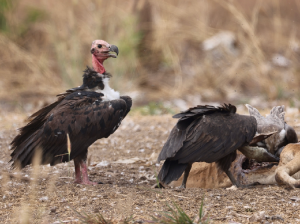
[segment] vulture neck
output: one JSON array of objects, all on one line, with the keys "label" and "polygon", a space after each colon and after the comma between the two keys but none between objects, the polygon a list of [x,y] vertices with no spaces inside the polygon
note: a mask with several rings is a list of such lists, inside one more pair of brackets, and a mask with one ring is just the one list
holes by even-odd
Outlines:
[{"label": "vulture neck", "polygon": [[99,61],[93,54],[92,56],[92,63],[94,70],[100,74],[101,74],[105,73],[105,69],[103,65],[103,62],[104,60]]}]

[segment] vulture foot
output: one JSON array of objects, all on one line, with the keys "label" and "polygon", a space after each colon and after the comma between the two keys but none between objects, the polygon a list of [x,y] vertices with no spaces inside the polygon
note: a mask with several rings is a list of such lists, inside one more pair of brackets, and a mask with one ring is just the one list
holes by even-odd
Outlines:
[{"label": "vulture foot", "polygon": [[260,184],[257,182],[245,185],[241,184],[240,182],[236,180],[230,170],[228,170],[225,172],[231,181],[233,185],[234,185],[238,188],[243,189],[243,188],[247,188]]},{"label": "vulture foot", "polygon": [[186,187],[186,185],[183,184],[178,187],[176,188],[180,190],[187,188]]},{"label": "vulture foot", "polygon": [[156,183],[150,188],[165,188],[165,186],[164,186],[160,183]]}]

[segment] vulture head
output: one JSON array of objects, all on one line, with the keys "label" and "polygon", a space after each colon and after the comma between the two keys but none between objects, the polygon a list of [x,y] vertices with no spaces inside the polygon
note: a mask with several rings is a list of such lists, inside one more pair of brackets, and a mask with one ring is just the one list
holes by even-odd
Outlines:
[{"label": "vulture head", "polygon": [[108,44],[106,41],[100,40],[96,40],[92,42],[91,50],[92,58],[92,63],[95,70],[96,71],[101,74],[105,73],[105,69],[103,65],[104,60],[105,60],[111,57],[116,58],[119,52],[118,48],[117,46]]}]

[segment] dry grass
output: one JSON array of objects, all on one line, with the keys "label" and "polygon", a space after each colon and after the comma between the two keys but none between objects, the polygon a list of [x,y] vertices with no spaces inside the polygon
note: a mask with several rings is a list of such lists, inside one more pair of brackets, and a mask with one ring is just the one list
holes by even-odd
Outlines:
[{"label": "dry grass", "polygon": [[[22,104],[23,100],[34,101],[44,100],[46,96],[52,96],[66,89],[80,84],[82,71],[86,65],[91,65],[89,50],[91,41],[95,39],[103,39],[119,47],[120,53],[118,59],[110,59],[105,64],[108,71],[114,75],[112,86],[122,92],[129,92],[136,90],[145,93],[144,101],[161,99],[184,98],[190,95],[201,95],[203,101],[220,100],[246,102],[252,97],[259,97],[266,100],[286,98],[291,102],[299,100],[300,68],[298,64],[300,52],[299,33],[298,29],[300,4],[297,0],[275,0],[265,1],[233,0],[229,1],[215,0],[188,0],[184,2],[178,0],[150,1],[143,0],[135,1],[110,0],[62,1],[30,0],[0,0],[0,103],[7,102],[23,110]],[[7,175],[2,175],[1,186],[1,197],[8,207],[13,200],[13,209],[7,209],[7,222],[20,223],[47,223],[47,219],[42,216],[48,214],[53,199],[58,205],[62,194],[83,210],[82,204],[78,202],[84,194],[71,184],[68,185],[51,173],[52,179],[47,179],[49,172],[39,173],[35,167],[31,177],[41,176],[46,178],[38,193],[36,178],[25,186],[10,182]],[[205,52],[201,46],[204,40],[224,30],[233,32],[237,40],[238,55],[231,54],[222,48],[213,51]],[[128,194],[128,200],[139,203],[146,209],[151,208],[153,198],[164,203],[165,199],[156,195],[152,192],[143,206],[144,199],[130,183],[130,176],[120,189]],[[139,133],[140,138],[133,142],[142,145],[133,145],[131,150],[136,150],[136,155],[140,155],[139,148],[143,148],[146,140],[154,144],[157,152],[161,149],[156,136],[146,139]],[[109,197],[101,200],[106,211],[114,211],[110,201],[116,201],[115,190],[109,186],[102,187],[109,193]],[[288,67],[278,67],[271,63],[272,56],[278,52],[290,60]],[[148,114],[169,112],[168,108],[151,104],[141,109]],[[9,123],[1,122],[0,127],[4,130],[20,127],[12,124],[16,116],[8,113],[4,117]],[[199,205],[194,196],[194,191],[184,192],[194,204]],[[213,192],[229,195],[228,204],[232,202],[235,195],[217,190]],[[62,206],[60,216],[65,218],[64,213],[70,215],[68,206]],[[109,150],[123,152],[127,142]],[[250,190],[249,200],[258,193],[267,194],[268,190],[255,192]],[[261,210],[268,201],[265,196],[260,195],[263,201],[259,203]],[[47,195],[48,201],[41,207],[40,197]],[[280,197],[277,201],[281,204],[280,211],[287,210]],[[280,188],[270,189],[269,194],[273,196],[275,191],[282,193]],[[65,192],[57,193],[57,181]],[[249,195],[240,191],[240,199]],[[71,177],[70,168],[63,176]],[[285,192],[285,199],[293,195],[289,192]],[[218,208],[213,210],[216,219],[218,212]],[[8,188],[13,185],[14,195]],[[87,194],[88,201],[92,201],[92,196]],[[216,200],[213,196],[209,195],[209,200]],[[97,194],[101,193],[100,188],[95,190]],[[225,221],[225,207],[222,212]],[[151,127],[152,123],[147,125],[141,127]],[[240,212],[242,207],[237,203]],[[22,119],[27,117],[22,113]],[[160,139],[160,145],[165,140]],[[100,151],[101,159],[104,153]],[[106,154],[106,159],[112,158]],[[297,214],[292,211],[287,214]],[[126,132],[130,133],[131,126]],[[101,221],[100,214],[97,218]],[[271,199],[270,205],[274,204]]]},{"label": "dry grass", "polygon": [[[161,18],[155,21],[155,41],[162,52],[172,71],[168,78],[175,81],[170,85],[165,85],[166,92],[175,92],[180,95],[194,90],[210,100],[214,98],[220,100],[224,99],[235,100],[243,96],[249,97],[259,95],[273,99],[281,97],[293,96],[299,84],[297,58],[297,53],[292,51],[290,44],[299,35],[291,22],[299,20],[294,7],[298,4],[293,1],[282,2],[278,1],[216,1],[189,1],[182,5],[173,1],[156,2],[154,7],[158,8],[157,17]],[[232,31],[236,35],[239,52],[238,56],[233,56],[221,52],[221,59],[201,50],[201,42],[222,30]],[[284,69],[271,65],[270,61],[273,53],[281,53],[293,61],[292,66]],[[213,90],[215,94],[208,94]]]},{"label": "dry grass", "polygon": [[[203,100],[249,101],[250,97],[257,96],[267,99],[288,98],[299,99],[299,49],[297,24],[300,20],[298,13],[300,5],[296,0],[281,1],[277,0],[269,1],[258,0],[254,1],[189,0],[185,2],[169,0],[161,1],[101,1],[91,0],[80,2],[76,0],[56,2],[32,0],[16,1],[4,12],[7,25],[0,35],[1,55],[2,68],[0,72],[0,98],[8,100],[17,99],[20,95],[24,98],[49,95],[54,95],[66,88],[80,84],[82,71],[86,65],[91,65],[90,60],[89,48],[92,40],[101,38],[120,47],[120,55],[118,59],[106,61],[107,70],[114,74],[112,85],[123,93],[138,90],[146,93],[145,97],[150,99],[182,97],[186,95],[201,95]],[[216,56],[214,51],[204,52],[201,46],[202,42],[222,30],[232,31],[236,38],[238,54],[234,56],[219,48]],[[292,62],[286,67],[278,67],[271,63],[272,55],[280,53]]]},{"label": "dry grass", "polygon": [[[11,100],[20,95],[25,98],[29,95],[39,96],[48,95],[54,95],[67,88],[79,85],[81,82],[82,73],[86,65],[91,65],[89,49],[92,40],[101,38],[106,40],[110,43],[118,45],[122,52],[119,58],[106,63],[109,71],[116,75],[112,82],[115,87],[121,86],[123,79],[119,80],[118,77],[130,78],[136,66],[136,58],[134,49],[139,39],[135,29],[135,25],[136,21],[134,17],[129,15],[132,7],[119,1],[115,1],[115,4],[108,4],[104,1],[87,1],[82,4],[77,1],[60,2],[42,1],[33,0],[29,1],[15,1],[6,14],[10,30],[0,34],[0,45],[2,45],[1,57],[4,67],[0,73],[1,80],[1,84],[0,98],[7,98]],[[26,18],[30,16],[33,10],[40,15],[34,20],[30,22],[26,22]],[[128,85],[123,86],[124,91],[133,86],[127,81]],[[25,25],[26,27],[25,31],[21,32],[20,31]]]}]

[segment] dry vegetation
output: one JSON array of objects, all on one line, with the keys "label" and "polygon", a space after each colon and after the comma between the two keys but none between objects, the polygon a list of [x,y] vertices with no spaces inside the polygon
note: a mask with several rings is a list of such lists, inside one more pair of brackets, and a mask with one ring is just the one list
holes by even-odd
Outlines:
[{"label": "dry vegetation", "polygon": [[[300,35],[298,29],[300,4],[297,0],[278,1],[266,1],[260,0],[252,1],[242,0],[226,1],[216,0],[212,1],[206,0],[199,1],[189,0],[185,2],[169,0],[161,1],[123,1],[119,0],[107,1],[88,0],[83,2],[76,0],[70,1],[0,0],[0,43],[1,47],[0,98],[2,102],[13,101],[16,105],[18,97],[29,98],[44,96],[52,96],[68,87],[77,86],[81,81],[81,73],[86,64],[91,66],[89,48],[92,40],[102,38],[120,47],[120,58],[106,61],[107,70],[114,74],[113,86],[123,92],[131,93],[136,90],[145,97],[139,101],[146,101],[160,99],[181,98],[186,99],[192,95],[204,101],[221,100],[247,102],[254,96],[262,100],[289,99],[291,105],[299,103],[299,57],[300,49],[298,39]],[[202,46],[203,42],[221,31],[231,31],[233,36],[232,42],[209,51],[204,51]],[[271,62],[284,56],[288,64],[279,66]]]},{"label": "dry vegetation", "polygon": [[[109,223],[101,218],[128,221],[131,214],[136,221],[152,220],[151,215],[167,223],[173,221],[159,217],[159,210],[183,215],[181,208],[192,218],[202,222],[208,217],[216,224],[232,221],[246,223],[256,212],[265,211],[269,222],[300,222],[299,209],[299,190],[291,191],[275,186],[256,188],[249,190],[228,191],[224,189],[192,189],[181,191],[170,189],[156,191],[149,187],[156,183],[155,175],[158,171],[153,162],[165,141],[174,122],[169,116],[138,117],[135,112],[143,114],[174,113],[172,109],[161,103],[157,104],[150,101],[181,99],[188,101],[193,105],[199,102],[222,101],[237,103],[256,102],[256,107],[264,107],[261,102],[288,101],[287,106],[300,108],[300,64],[299,17],[300,2],[296,0],[230,0],[188,0],[184,1],[174,0],[155,1],[139,0],[84,0],[57,1],[37,0],[0,0],[0,156],[1,170],[0,209],[0,223],[59,223],[65,221],[69,223]],[[114,76],[111,81],[114,88],[133,97],[135,104],[148,104],[145,108],[135,108],[116,133],[111,138],[96,142],[91,149],[90,173],[93,180],[101,180],[106,184],[94,187],[79,186],[72,183],[74,165],[43,166],[41,174],[33,173],[39,169],[26,168],[17,179],[10,180],[6,172],[13,173],[5,164],[9,161],[9,143],[16,134],[16,128],[24,124],[24,119],[35,109],[52,100],[56,94],[81,83],[81,75],[86,65],[91,65],[90,44],[93,39],[103,39],[119,47],[120,53],[118,59],[109,59],[104,65]],[[203,46],[206,40],[223,31],[230,31],[231,42],[206,51]],[[288,121],[299,127],[299,112],[294,116],[288,116]],[[204,219],[197,217],[204,193]],[[134,162],[126,165],[115,161],[135,158]],[[29,180],[36,175],[40,177],[35,181]],[[173,202],[181,207],[175,208]],[[101,220],[95,222],[90,219]]]}]

